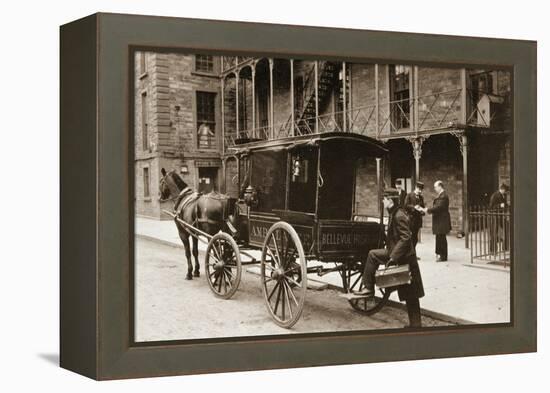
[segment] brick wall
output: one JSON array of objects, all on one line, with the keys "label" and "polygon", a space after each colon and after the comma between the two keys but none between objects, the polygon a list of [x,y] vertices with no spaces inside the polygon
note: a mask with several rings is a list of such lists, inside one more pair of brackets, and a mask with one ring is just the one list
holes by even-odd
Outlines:
[{"label": "brick wall", "polygon": [[[361,133],[371,136],[375,136],[377,132],[375,118],[374,113],[368,122],[369,116],[376,102],[375,87],[375,66],[371,64],[350,64],[347,69],[351,75],[351,99],[350,108],[358,108],[351,115],[351,131]],[[379,90],[386,91],[383,88]],[[359,108],[367,106],[362,109]]]},{"label": "brick wall", "polygon": [[236,133],[236,79],[232,77],[226,77],[224,84],[224,123],[225,131],[226,135],[235,135]]},{"label": "brick wall", "polygon": [[225,193],[230,196],[234,198],[238,198],[238,193],[239,189],[238,182],[238,174],[237,159],[229,159],[226,161],[225,174]]},{"label": "brick wall", "polygon": [[431,129],[447,125],[450,121],[456,123],[460,121],[461,106],[460,91],[461,86],[460,69],[452,69],[425,67],[418,67],[418,94],[419,98],[418,105],[419,129]]},{"label": "brick wall", "polygon": [[[432,136],[425,141],[422,148],[423,152],[420,162],[420,180],[425,183],[425,188],[423,193],[426,206],[431,207],[436,195],[433,189],[433,183],[437,180],[442,180],[450,200],[450,206],[449,210],[451,215],[452,233],[462,230],[462,205],[463,197],[462,187],[463,179],[461,154],[459,148],[458,141],[454,136],[448,135]],[[431,228],[431,215],[427,215],[424,220],[424,227]]]},{"label": "brick wall", "polygon": [[368,159],[361,159],[358,164],[356,171],[355,205],[355,213],[357,214],[375,217],[379,217],[378,190],[376,166],[376,160],[372,158]]},{"label": "brick wall", "polygon": [[507,183],[510,187],[511,183],[511,141],[508,137],[508,139],[503,145],[500,151],[498,163],[498,184]]},{"label": "brick wall", "polygon": [[280,61],[275,61],[274,69],[273,84],[274,106],[274,120],[275,132],[277,133],[278,129],[285,124],[291,115],[290,84],[289,60],[282,60]]}]

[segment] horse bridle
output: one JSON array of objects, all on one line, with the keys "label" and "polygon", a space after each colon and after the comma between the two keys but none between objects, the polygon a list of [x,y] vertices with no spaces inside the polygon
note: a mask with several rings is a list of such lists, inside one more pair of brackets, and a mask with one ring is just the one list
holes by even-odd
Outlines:
[{"label": "horse bridle", "polygon": [[[165,199],[159,198],[160,203],[161,202],[172,201],[176,200],[185,192],[190,189],[189,185],[182,190],[175,196],[171,198],[167,198]],[[162,186],[163,183],[167,183],[166,178],[172,175],[169,173],[161,179],[160,185]],[[170,188],[172,188],[169,184],[165,184]],[[176,188],[178,187],[174,184],[172,185]]]}]

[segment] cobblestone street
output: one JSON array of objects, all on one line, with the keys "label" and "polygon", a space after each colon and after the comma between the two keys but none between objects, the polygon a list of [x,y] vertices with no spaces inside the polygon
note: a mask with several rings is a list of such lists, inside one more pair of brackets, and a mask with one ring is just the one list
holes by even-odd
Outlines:
[{"label": "cobblestone street", "polygon": [[[406,311],[388,305],[381,311],[372,316],[364,316],[354,311],[345,299],[339,297],[337,290],[327,289],[321,291],[309,290],[301,319],[290,331],[279,327],[271,320],[265,305],[258,276],[247,272],[243,269],[242,280],[236,293],[230,300],[217,299],[211,292],[203,275],[190,281],[184,280],[187,267],[182,249],[143,239],[136,238],[136,341],[149,341],[260,335],[271,335],[282,334],[401,328],[408,323]],[[423,316],[423,326],[445,326],[451,323]],[[198,258],[202,262],[203,256],[202,250]]]}]

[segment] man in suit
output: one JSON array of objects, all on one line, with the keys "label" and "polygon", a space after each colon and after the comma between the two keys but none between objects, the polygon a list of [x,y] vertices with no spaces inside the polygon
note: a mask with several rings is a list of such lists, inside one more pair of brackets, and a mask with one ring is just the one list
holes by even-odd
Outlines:
[{"label": "man in suit", "polygon": [[422,211],[425,213],[432,214],[432,231],[436,239],[435,245],[436,261],[439,262],[447,261],[448,251],[446,235],[451,231],[451,222],[449,210],[449,200],[442,181],[438,179],[434,184],[434,190],[438,196],[434,199],[432,208],[427,208],[417,207],[417,210]]},{"label": "man in suit", "polygon": [[416,207],[424,208],[425,206],[424,200],[422,194],[424,188],[424,184],[418,180],[415,185],[415,190],[407,195],[404,202],[404,207],[409,217],[410,223],[410,230],[411,228],[413,246],[416,247],[418,240],[418,234],[422,225],[423,217],[425,213],[421,210],[417,210]]},{"label": "man in suit", "polygon": [[406,199],[406,193],[402,186],[402,180],[398,179],[395,182],[395,189],[397,189],[399,197],[398,205],[401,207],[404,207],[405,197]]},{"label": "man in suit", "polygon": [[399,205],[399,194],[397,189],[388,189],[384,191],[383,203],[389,214],[386,241],[386,248],[369,251],[363,274],[363,283],[364,287],[361,291],[355,292],[355,295],[369,297],[374,296],[375,290],[375,274],[380,264],[388,265],[393,264],[401,265],[409,264],[412,279],[410,284],[399,286],[398,291],[399,299],[406,302],[409,321],[408,327],[421,327],[421,319],[419,298],[424,297],[424,289],[415,251],[411,239],[411,232],[409,226],[409,219],[406,213]]}]

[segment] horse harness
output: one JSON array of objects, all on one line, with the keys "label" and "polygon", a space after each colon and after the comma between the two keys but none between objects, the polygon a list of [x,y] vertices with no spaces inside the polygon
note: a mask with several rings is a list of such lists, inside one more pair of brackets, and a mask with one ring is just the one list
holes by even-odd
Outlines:
[{"label": "horse harness", "polygon": [[[227,219],[226,212],[229,198],[226,195],[217,193],[204,194],[204,198],[214,200],[220,201],[222,209],[221,215],[222,221]],[[199,223],[217,224],[217,221],[208,218],[207,209],[208,204],[205,204],[204,209],[202,212],[205,218],[199,217],[197,219]]]},{"label": "horse harness", "polygon": [[[186,187],[186,188],[182,190],[176,199],[176,202],[174,208],[175,218],[176,222],[177,220],[184,208],[192,202],[199,198],[201,194],[192,190],[190,187]],[[196,213],[195,217],[197,217]]]},{"label": "horse harness", "polygon": [[[212,193],[203,195],[203,194],[192,190],[190,187],[187,187],[182,190],[176,199],[174,210],[175,210],[175,221],[180,216],[184,208],[202,196],[208,199],[217,200],[221,202],[222,212],[222,223],[224,220],[231,232],[236,233],[237,231],[227,218],[228,197],[222,194]],[[208,218],[207,209],[207,203],[204,207],[204,211],[201,211],[203,217],[199,217],[198,204],[195,204],[195,221],[190,225],[196,226],[197,224],[217,224],[217,221]]]}]

